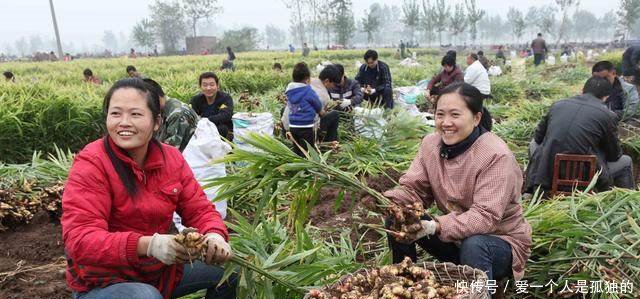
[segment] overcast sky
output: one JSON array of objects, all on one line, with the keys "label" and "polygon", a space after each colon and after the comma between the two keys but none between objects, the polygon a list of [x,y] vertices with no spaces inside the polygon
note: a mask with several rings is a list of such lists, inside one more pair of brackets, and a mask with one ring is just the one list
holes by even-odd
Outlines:
[{"label": "overcast sky", "polygon": [[[149,16],[148,6],[155,0],[88,0],[84,1],[74,0],[53,0],[63,43],[73,42],[75,48],[89,47],[100,44],[105,30],[111,30],[117,35],[121,32],[129,35],[134,24],[141,19]],[[39,35],[45,41],[55,38],[49,7],[49,0],[0,0],[0,51],[8,45],[13,45],[18,38]],[[244,25],[250,25],[262,31],[267,24],[273,24],[284,29],[288,28],[289,12],[281,0],[220,0],[224,8],[224,13],[213,18],[214,23],[230,29],[238,28]],[[478,0],[478,4],[490,14],[498,13],[505,16],[510,4],[525,12],[529,6],[555,3],[555,0],[514,0],[510,1],[500,0]],[[599,16],[610,10],[617,9],[618,1],[608,0],[580,0],[580,7],[590,11]],[[355,18],[359,20],[363,11],[373,3],[402,5],[402,0],[353,0]]]}]

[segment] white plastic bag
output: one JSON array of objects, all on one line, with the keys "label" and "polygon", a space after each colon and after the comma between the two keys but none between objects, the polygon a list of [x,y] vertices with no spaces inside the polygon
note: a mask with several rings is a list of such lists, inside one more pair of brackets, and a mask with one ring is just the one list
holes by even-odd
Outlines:
[{"label": "white plastic bag", "polygon": [[489,67],[488,74],[491,76],[500,76],[502,74],[502,70],[501,70],[500,66],[494,66],[496,65]]},{"label": "white plastic bag", "polygon": [[415,60],[416,59],[411,58],[407,57],[409,58],[406,58],[399,63],[401,66],[412,67],[418,67],[422,65]]},{"label": "white plastic bag", "polygon": [[563,64],[567,64],[568,62],[568,56],[565,54],[563,54],[560,58],[561,63]]},{"label": "white plastic bag", "polygon": [[556,61],[555,56],[551,55],[546,59],[545,63],[548,65],[555,65],[556,63]]},{"label": "white plastic bag", "polygon": [[[204,180],[226,176],[226,172],[224,163],[210,164],[210,162],[224,157],[227,153],[231,151],[231,146],[222,140],[216,126],[206,118],[201,118],[198,122],[196,129],[189,142],[182,153],[186,161],[192,170],[196,179],[202,187],[205,183]],[[218,201],[214,203],[223,220],[226,216],[226,211],[227,205],[226,201]],[[212,201],[216,199],[217,188],[209,188],[204,190],[208,200]],[[179,215],[174,212],[174,223],[179,231],[185,228],[181,223],[181,219]]]},{"label": "white plastic bag", "polygon": [[322,62],[316,66],[316,72],[319,73],[327,66],[332,64],[332,62],[330,61],[324,61]]},{"label": "white plastic bag", "polygon": [[249,133],[256,133],[273,136],[274,128],[273,114],[267,112],[259,113],[238,112],[233,115],[232,119],[234,126],[234,142],[238,148],[251,151],[256,151],[257,149],[242,141],[242,137],[247,137]]},{"label": "white plastic bag", "polygon": [[417,86],[406,86],[404,87],[398,87],[393,89],[395,97],[398,101],[401,101],[407,104],[416,104],[417,98],[418,96],[424,92],[424,90]]},{"label": "white plastic bag", "polygon": [[364,137],[369,138],[374,138],[378,139],[382,137],[384,130],[384,126],[386,125],[386,121],[383,117],[384,110],[381,108],[368,109],[361,107],[355,107],[353,119],[354,119],[354,126],[357,133]]}]

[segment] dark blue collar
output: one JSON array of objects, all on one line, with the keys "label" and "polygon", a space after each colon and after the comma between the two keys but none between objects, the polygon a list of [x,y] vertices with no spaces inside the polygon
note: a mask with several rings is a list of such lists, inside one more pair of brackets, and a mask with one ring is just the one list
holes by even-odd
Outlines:
[{"label": "dark blue collar", "polygon": [[447,145],[441,140],[440,157],[444,159],[453,159],[463,153],[472,146],[475,141],[483,134],[487,132],[485,128],[481,126],[477,126],[467,138],[456,144],[452,145]]}]

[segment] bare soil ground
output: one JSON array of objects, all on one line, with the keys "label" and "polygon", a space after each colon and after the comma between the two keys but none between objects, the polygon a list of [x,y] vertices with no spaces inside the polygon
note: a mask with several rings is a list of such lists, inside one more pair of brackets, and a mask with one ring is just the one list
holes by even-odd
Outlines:
[{"label": "bare soil ground", "polygon": [[51,221],[48,213],[42,212],[35,217],[29,225],[19,227],[0,233],[0,273],[0,298],[10,299],[19,298],[35,298],[66,299],[71,298],[71,293],[65,283],[64,272],[66,266],[62,239],[61,226],[57,223]]}]

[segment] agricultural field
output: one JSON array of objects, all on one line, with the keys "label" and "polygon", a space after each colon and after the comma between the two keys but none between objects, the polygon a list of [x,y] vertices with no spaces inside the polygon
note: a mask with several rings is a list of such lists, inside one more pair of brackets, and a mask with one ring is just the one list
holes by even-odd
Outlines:
[{"label": "agricultural field", "polygon": [[[255,135],[244,141],[260,150],[256,152],[236,149],[226,157],[228,176],[210,181],[209,186],[220,186],[218,198],[228,200],[231,210],[226,223],[232,233],[231,242],[236,258],[225,269],[239,273],[239,298],[302,298],[308,290],[334,283],[344,275],[366,268],[379,267],[390,264],[390,256],[385,233],[379,229],[384,217],[365,208],[360,199],[365,194],[379,198],[381,193],[395,186],[415,155],[421,138],[434,129],[399,108],[385,114],[386,124],[380,137],[366,138],[356,133],[347,119],[340,124],[340,147],[311,151],[308,158],[300,158],[290,150],[290,142],[281,137]],[[125,67],[131,63],[145,76],[158,81],[169,96],[186,102],[199,91],[197,79],[201,72],[219,69],[222,55],[126,59],[121,58],[48,63],[18,63],[1,65],[16,75],[16,84],[0,83],[0,236],[0,298],[70,298],[70,292],[64,281],[65,260],[59,222],[61,193],[75,152],[102,134],[101,100],[111,83],[126,76]],[[526,218],[533,228],[533,244],[524,279],[531,285],[546,285],[551,281],[576,291],[581,281],[631,282],[635,289],[625,294],[598,294],[592,298],[640,298],[640,191],[615,189],[597,194],[577,193],[571,196],[542,201],[538,195],[522,201]],[[524,170],[527,164],[527,147],[537,123],[554,101],[579,93],[590,72],[588,61],[535,68],[527,61],[516,59],[507,74],[491,78],[493,99],[485,103],[495,120],[494,132],[506,141]],[[282,52],[238,53],[235,72],[219,72],[221,89],[237,100],[241,91],[258,100],[259,105],[250,107],[237,101],[235,111],[269,112],[278,117],[283,104],[279,99],[289,81],[292,67],[302,57]],[[411,86],[434,75],[440,68],[440,53],[434,50],[417,50],[419,67],[403,67],[392,56],[394,50],[381,50],[380,59],[390,65],[394,87]],[[312,52],[305,60],[312,68],[324,61],[344,64],[347,77],[354,77],[363,54],[361,50]],[[625,152],[633,157],[636,168],[640,161],[640,137],[634,128],[626,127],[620,130]],[[539,298],[560,297],[557,291],[548,295],[549,288],[529,288],[528,294],[516,294],[515,281],[510,281],[506,295],[516,298]],[[82,83],[83,68],[91,68],[105,83],[99,86]],[[274,62],[282,63],[284,73],[271,70]],[[607,57],[619,62],[621,53],[612,53]],[[425,98],[418,98],[418,106],[425,108]],[[430,256],[423,254],[420,261],[433,261]]]}]

